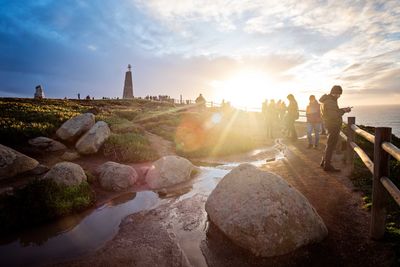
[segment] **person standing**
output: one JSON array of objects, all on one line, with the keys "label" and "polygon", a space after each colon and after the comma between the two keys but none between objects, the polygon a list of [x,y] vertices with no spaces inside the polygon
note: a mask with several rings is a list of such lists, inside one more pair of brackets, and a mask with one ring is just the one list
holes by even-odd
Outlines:
[{"label": "person standing", "polygon": [[267,135],[269,138],[273,138],[273,134],[275,129],[275,127],[277,124],[278,118],[278,114],[275,101],[276,100],[272,99],[269,104],[267,108],[268,126],[267,131]]},{"label": "person standing", "polygon": [[334,85],[331,90],[329,95],[325,94],[319,99],[321,106],[321,113],[325,126],[328,131],[328,137],[327,144],[324,155],[322,159],[321,164],[325,171],[332,172],[339,172],[340,170],[336,169],[331,165],[331,161],[333,153],[339,138],[340,131],[342,124],[342,117],[346,112],[350,112],[351,108],[348,107],[339,109],[337,101],[343,92],[342,87],[338,85]]},{"label": "person standing", "polygon": [[202,110],[206,108],[206,101],[204,97],[203,97],[201,93],[200,93],[198,97],[195,100],[196,105],[198,106],[200,110]]},{"label": "person standing", "polygon": [[298,105],[297,102],[292,94],[288,94],[287,98],[289,102],[287,109],[286,119],[288,134],[289,139],[293,141],[296,141],[298,137],[297,134],[294,124],[295,122],[299,117]]},{"label": "person standing", "polygon": [[265,126],[266,136],[267,138],[271,138],[270,134],[270,130],[272,126],[271,125],[271,121],[269,111],[269,104],[267,99],[263,102],[262,107],[262,113],[264,118]]},{"label": "person standing", "polygon": [[[319,145],[319,137],[321,125],[320,105],[316,99],[314,95],[310,95],[309,100],[309,104],[306,109],[307,127],[307,131],[308,147],[309,149],[313,147],[317,149]],[[313,130],[314,131],[315,138],[314,143],[313,145],[312,138],[312,134]]]}]

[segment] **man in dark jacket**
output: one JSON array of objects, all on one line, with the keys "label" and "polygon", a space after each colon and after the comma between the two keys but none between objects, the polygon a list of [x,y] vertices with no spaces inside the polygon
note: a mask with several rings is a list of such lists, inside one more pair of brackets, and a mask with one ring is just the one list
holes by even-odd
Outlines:
[{"label": "man in dark jacket", "polygon": [[339,109],[337,101],[341,95],[343,90],[340,85],[336,85],[331,88],[330,94],[322,96],[319,100],[321,104],[321,113],[325,126],[328,131],[328,136],[327,145],[324,156],[321,162],[321,166],[323,167],[325,171],[336,172],[340,171],[332,166],[331,163],[332,156],[338,140],[342,123],[342,117],[346,112],[350,112],[352,108],[343,108]]}]

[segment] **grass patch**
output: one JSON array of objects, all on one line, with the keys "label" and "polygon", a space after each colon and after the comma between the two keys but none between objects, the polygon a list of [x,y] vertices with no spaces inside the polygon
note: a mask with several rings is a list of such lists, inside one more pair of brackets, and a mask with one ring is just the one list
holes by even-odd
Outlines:
[{"label": "grass patch", "polygon": [[146,161],[155,160],[158,156],[156,152],[151,147],[149,142],[143,135],[136,133],[125,133],[121,134],[114,134],[109,137],[105,143],[103,147],[103,154],[108,158],[114,161],[121,162],[142,162]]},{"label": "grass patch", "polygon": [[72,117],[77,115],[87,109],[86,107],[66,101],[58,100],[57,102],[52,100],[46,101],[45,100],[39,101],[31,100],[7,101],[0,98],[0,108],[1,112],[0,119],[0,135],[1,139],[4,144],[14,144],[24,142],[31,138],[39,136],[48,136],[55,132],[58,127],[65,121]]},{"label": "grass patch", "polygon": [[172,105],[168,103],[154,102],[140,99],[124,100],[74,100],[52,99],[42,99],[42,100],[15,98],[0,98],[0,140],[2,140],[2,144],[11,146],[24,144],[30,139],[35,137],[42,136],[51,137],[60,126],[67,120],[79,114],[87,112],[93,112],[96,116],[96,120],[105,120],[111,127],[137,119],[138,115],[154,117],[164,113],[169,110],[174,110]]},{"label": "grass patch", "polygon": [[265,135],[261,118],[257,114],[244,112],[226,113],[205,112],[201,113],[192,112],[184,114],[181,122],[176,131],[176,136],[175,140],[177,153],[184,157],[194,158],[212,156],[222,156],[246,152],[261,145],[263,140],[259,137]]},{"label": "grass patch", "polygon": [[136,110],[132,110],[128,109],[129,110],[118,110],[114,111],[114,113],[117,117],[131,121],[135,119],[139,113],[140,112]]},{"label": "grass patch", "polygon": [[5,233],[41,224],[69,214],[81,211],[92,205],[95,200],[95,195],[86,181],[77,186],[68,186],[58,185],[50,179],[40,180],[35,179],[23,188],[16,190],[13,195],[5,196],[0,197],[0,232]]}]

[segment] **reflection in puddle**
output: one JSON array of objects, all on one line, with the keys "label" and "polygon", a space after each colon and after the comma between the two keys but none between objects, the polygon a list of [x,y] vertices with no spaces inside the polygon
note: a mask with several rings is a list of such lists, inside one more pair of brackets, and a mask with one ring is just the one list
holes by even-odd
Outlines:
[{"label": "reflection in puddle", "polygon": [[[107,204],[97,209],[71,217],[63,219],[56,223],[34,230],[35,235],[29,234],[20,236],[19,239],[10,244],[4,246],[0,246],[0,261],[2,266],[31,266],[53,262],[76,257],[86,252],[93,251],[98,248],[113,237],[117,232],[121,219],[130,214],[155,207],[160,201],[157,195],[150,191],[135,193],[136,197],[127,202],[117,205],[118,201]],[[62,229],[66,232],[58,232],[64,223],[67,223],[67,229]],[[41,240],[33,239],[37,237]]]},{"label": "reflection in puddle", "polygon": [[[251,161],[231,162],[218,165],[212,164],[201,164],[200,173],[188,184],[165,191],[155,193],[151,191],[131,192],[118,196],[97,209],[88,210],[82,213],[64,218],[55,223],[43,226],[21,234],[12,240],[0,240],[0,254],[0,261],[2,266],[34,266],[47,264],[75,258],[84,254],[95,250],[114,237],[118,231],[121,220],[128,215],[144,210],[152,209],[161,204],[170,201],[180,201],[192,197],[197,194],[208,196],[222,178],[234,168],[246,162],[260,167],[268,163],[268,159],[276,160],[284,158],[284,150],[278,142],[275,147],[269,150],[275,150],[275,156]],[[263,154],[269,149],[260,149],[252,152],[253,156]]]}]

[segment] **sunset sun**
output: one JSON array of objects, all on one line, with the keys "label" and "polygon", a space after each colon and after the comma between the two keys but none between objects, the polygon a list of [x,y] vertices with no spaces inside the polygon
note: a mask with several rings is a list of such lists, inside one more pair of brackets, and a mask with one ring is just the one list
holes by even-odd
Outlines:
[{"label": "sunset sun", "polygon": [[270,99],[279,97],[276,87],[267,73],[259,70],[243,70],[234,74],[225,80],[217,81],[213,81],[212,85],[215,89],[216,93],[216,98],[222,101],[222,99],[231,102],[232,105],[245,108],[258,108],[266,97]]}]

